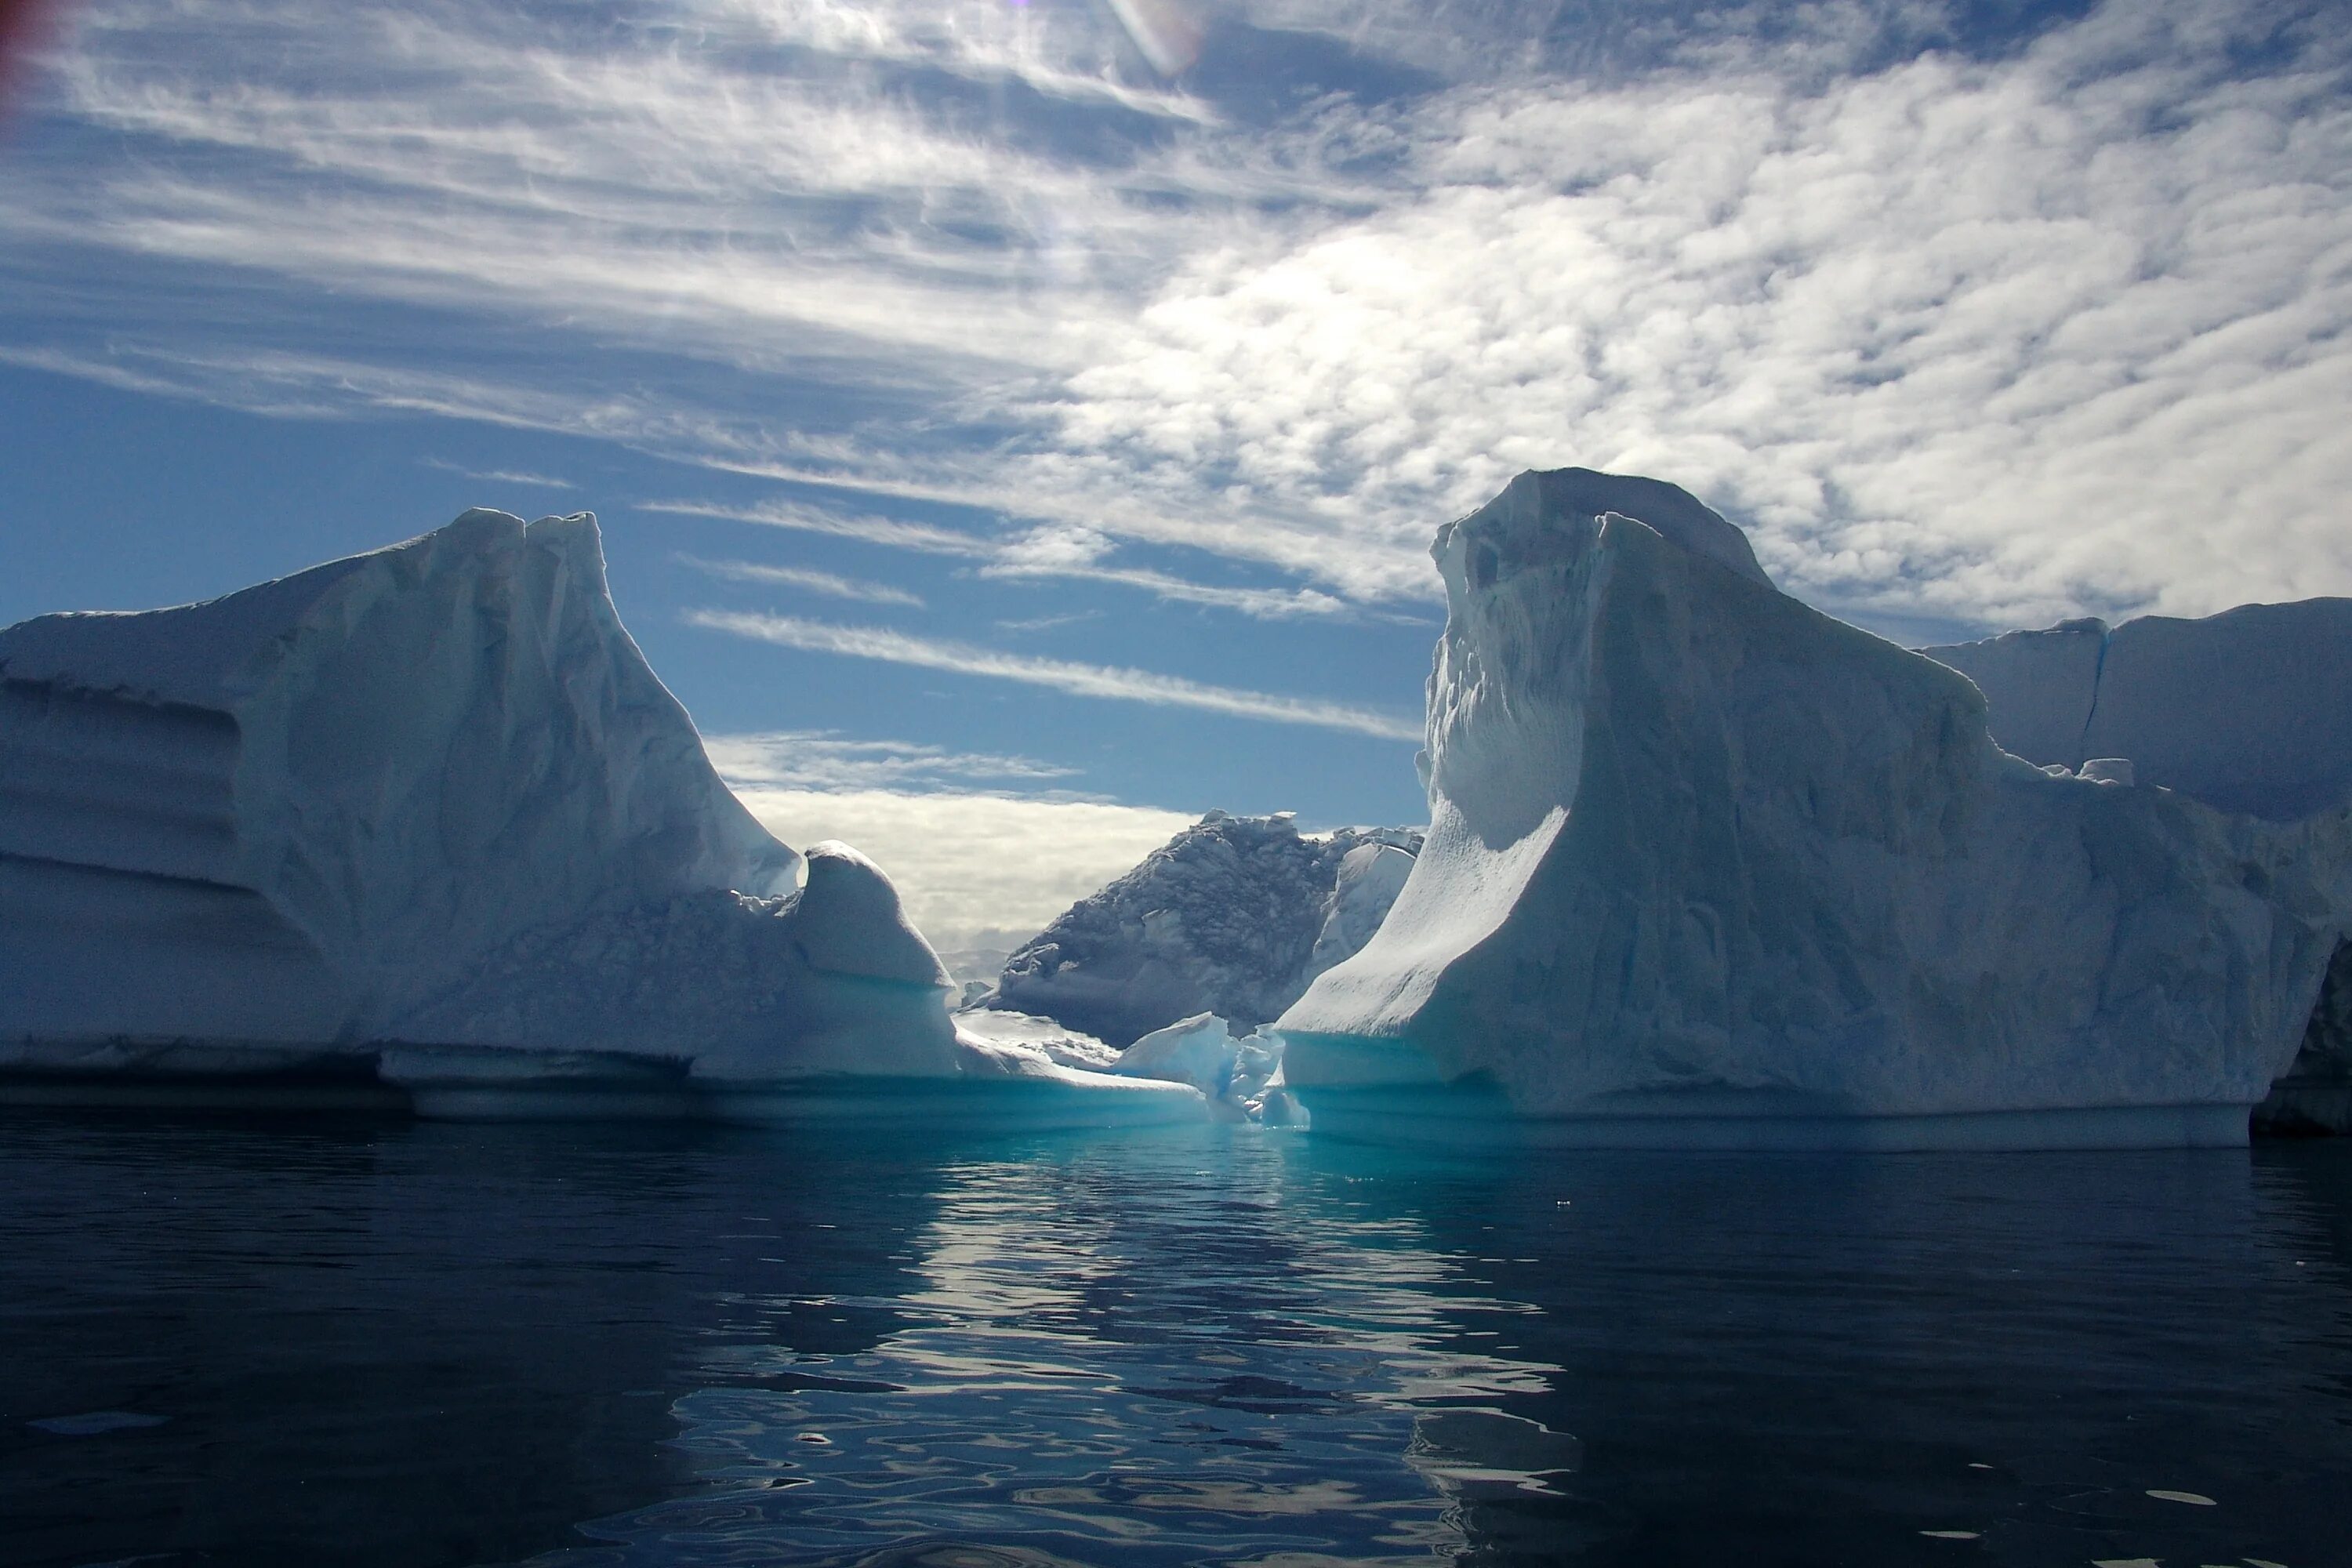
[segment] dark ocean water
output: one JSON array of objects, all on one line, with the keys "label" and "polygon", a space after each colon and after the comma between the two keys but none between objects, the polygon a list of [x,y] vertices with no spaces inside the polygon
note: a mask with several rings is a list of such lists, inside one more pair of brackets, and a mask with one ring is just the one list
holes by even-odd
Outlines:
[{"label": "dark ocean water", "polygon": [[846,1138],[703,1129],[280,1122],[17,1112],[0,1117],[0,1563],[928,1565],[1577,1562],[1595,1564],[2352,1563],[2352,1147],[2325,1143],[2180,1153],[1837,1157],[1550,1153],[1481,1161],[1390,1155],[1322,1137],[1243,1129],[991,1140],[932,1129]]}]

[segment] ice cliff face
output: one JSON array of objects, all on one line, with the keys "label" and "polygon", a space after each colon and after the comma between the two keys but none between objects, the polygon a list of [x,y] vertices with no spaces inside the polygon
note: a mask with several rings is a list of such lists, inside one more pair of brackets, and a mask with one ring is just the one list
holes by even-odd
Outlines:
[{"label": "ice cliff face", "polygon": [[2296,1056],[2252,1116],[2257,1130],[2291,1135],[2352,1133],[2352,943],[2336,948]]},{"label": "ice cliff face", "polygon": [[2352,803],[2352,599],[2319,598],[2286,604],[2245,605],[2200,620],[2150,616],[2113,627],[2095,618],[1919,651],[1969,677],[1986,696],[1992,736],[2003,748],[2033,762],[2078,771],[2095,759],[2127,759],[2137,785],[2159,784],[2224,809],[2285,822]]},{"label": "ice cliff face", "polygon": [[593,517],[520,519],[478,510],[426,536],[196,605],[142,613],[51,615],[0,631],[0,1034],[16,1049],[107,1041],[356,1047],[384,1043],[626,1050],[694,1058],[697,1070],[754,1074],[858,1061],[866,1070],[944,1071],[952,1047],[939,961],[902,917],[887,879],[846,847],[817,846],[807,863],[761,828],[713,773],[688,716],[649,669],[613,610]]},{"label": "ice cliff face", "polygon": [[[1524,476],[1435,541],[1450,610],[1428,687],[1429,838],[1391,911],[1361,952],[1319,976],[1281,1018],[1290,1079],[1321,1120],[1318,1087],[1489,1080],[1518,1112],[1576,1121],[1605,1141],[1646,1125],[1741,1142],[1775,1121],[1832,1142],[1864,1118],[1910,1119],[1878,1142],[1937,1142],[1966,1121],[1993,1142],[2230,1141],[2299,1047],[2323,973],[2352,913],[2352,815],[2339,809],[2285,825],[2221,812],[2183,793],[2053,776],[1994,745],[1979,690],[1948,668],[1822,615],[1774,590],[1687,495],[1571,474]],[[2036,722],[2074,723],[2073,709],[2053,698],[2032,709]]]},{"label": "ice cliff face", "polygon": [[998,986],[997,1005],[1049,1017],[1120,1047],[1177,1021],[1207,1012],[1246,1027],[1271,1020],[1295,999],[1313,975],[1353,952],[1381,923],[1419,847],[1420,834],[1405,829],[1343,829],[1320,837],[1301,836],[1289,815],[1245,819],[1213,811],[1102,890],[1077,903],[1009,958]]}]

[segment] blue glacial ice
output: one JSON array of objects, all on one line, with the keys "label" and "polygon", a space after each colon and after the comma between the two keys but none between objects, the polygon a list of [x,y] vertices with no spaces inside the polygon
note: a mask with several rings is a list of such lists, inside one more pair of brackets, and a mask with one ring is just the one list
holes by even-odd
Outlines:
[{"label": "blue glacial ice", "polygon": [[2284,604],[2248,605],[2200,619],[2147,616],[2114,626],[2088,618],[1920,652],[1968,676],[1987,699],[1990,731],[2003,749],[2039,763],[2085,773],[2097,763],[2129,763],[2128,783],[2166,787],[2218,807],[2284,823],[2352,803],[2352,598],[2316,598]]},{"label": "blue glacial ice", "polygon": [[1286,1042],[1278,1033],[1261,1027],[1236,1037],[1229,1021],[1212,1014],[1202,1014],[1153,1031],[1124,1048],[1109,1070],[1121,1077],[1187,1085],[1202,1093],[1213,1115],[1226,1121],[1276,1126],[1307,1126],[1307,1113],[1288,1089],[1282,1068]]},{"label": "blue glacial ice", "polygon": [[[198,605],[158,611],[42,616],[0,633],[0,1091],[33,1099],[113,1080],[151,1098],[264,1095],[339,1104],[389,1096],[437,1114],[781,1114],[839,1091],[838,1079],[987,1084],[1038,1112],[1090,1100],[1118,1102],[1118,1114],[1205,1115],[1201,1097],[961,1037],[948,1014],[949,978],[880,869],[849,846],[822,842],[800,855],[761,829],[712,771],[690,720],[645,662],[612,606],[593,517],[520,519],[477,510],[436,532]],[[877,1114],[917,1091],[868,1094]]]},{"label": "blue glacial ice", "polygon": [[[2088,690],[2032,678],[2011,706],[2020,731],[2091,736],[2091,752],[2137,763],[2138,788],[2042,769],[1995,744],[1979,689],[1952,669],[1821,614],[1774,589],[1733,527],[1672,487],[1570,469],[1520,477],[1482,510],[1441,530],[1433,550],[1450,605],[1428,691],[1429,837],[1386,921],[1360,952],[1319,975],[1281,1018],[1288,1079],[1322,1122],[1338,1111],[1391,1128],[1453,1116],[1474,1133],[1510,1116],[1580,1143],[2012,1147],[2242,1142],[2252,1107],[2295,1056],[2328,962],[2352,919],[2352,769],[2342,749],[2306,748],[2333,773],[2266,772],[2235,795],[2205,776],[2168,789],[2148,730],[2101,731]],[[2081,628],[2058,628],[2047,658],[2062,673],[2097,666]],[[2338,663],[2347,646],[2326,608],[2298,612],[2282,636],[2321,637]]]},{"label": "blue glacial ice", "polygon": [[1397,827],[1345,827],[1325,834],[1300,834],[1291,813],[1250,818],[1213,810],[1119,878],[1076,904],[1008,957],[990,1005],[1049,1016],[1117,1046],[1205,1012],[1246,1027],[1270,1021],[1300,994],[1313,976],[1352,953],[1381,923],[1421,843],[1419,830]]}]

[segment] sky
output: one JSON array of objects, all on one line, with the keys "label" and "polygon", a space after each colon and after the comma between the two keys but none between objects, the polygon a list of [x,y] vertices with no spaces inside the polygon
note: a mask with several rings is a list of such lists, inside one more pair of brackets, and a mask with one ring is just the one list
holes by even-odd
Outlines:
[{"label": "sky", "polygon": [[1780,585],[1829,613],[1914,645],[2094,613],[2114,618],[2352,592],[2352,3],[1359,0],[58,0],[29,27],[0,93],[0,625],[50,609],[180,604],[425,531],[468,507],[599,515],[621,615],[750,805],[789,843],[845,837],[879,859],[942,949],[1009,945],[1204,810],[1296,811],[1306,827],[1424,819],[1412,762],[1430,648],[1444,617],[1427,542],[1523,468],[1580,465],[1674,479],[1744,527]]}]

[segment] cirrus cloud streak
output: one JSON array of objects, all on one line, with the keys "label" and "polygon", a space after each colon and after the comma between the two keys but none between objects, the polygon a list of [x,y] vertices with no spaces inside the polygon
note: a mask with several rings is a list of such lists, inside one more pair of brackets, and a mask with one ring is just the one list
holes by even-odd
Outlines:
[{"label": "cirrus cloud streak", "polygon": [[[866,492],[877,510],[935,499],[1294,572],[1312,589],[1235,588],[1101,561],[1031,567],[1276,617],[1428,595],[1427,534],[1526,466],[1633,468],[1683,482],[1744,524],[1783,584],[1842,614],[1977,626],[2352,591],[2352,544],[2339,521],[2352,456],[2333,428],[2352,399],[2352,37],[2342,4],[2117,0],[1995,50],[1953,48],[1962,5],[1664,5],[1580,53],[1553,6],[1426,9],[1288,0],[1261,15],[1336,43],[1318,90],[1288,100],[1150,80],[1114,20],[1081,5],[624,0],[618,26],[459,0],[319,9],[279,0],[111,0],[50,52],[44,123],[66,128],[0,170],[0,271],[73,307],[44,318],[0,309],[0,358],[299,416],[416,408],[572,431],[718,467]],[[543,351],[463,370],[396,332],[334,353],[352,300],[489,322]],[[310,348],[257,346],[234,312],[194,308],[226,278],[314,322]],[[580,359],[626,354],[606,394],[583,394]],[[185,281],[190,301],[146,312],[153,268]],[[787,381],[796,401],[772,416],[758,389]]]},{"label": "cirrus cloud streak", "polygon": [[697,609],[685,616],[692,626],[801,650],[851,657],[1043,687],[1085,697],[1186,708],[1256,720],[1346,731],[1383,739],[1418,742],[1423,736],[1419,722],[1350,705],[1213,685],[1150,671],[1010,653],[965,643],[921,637],[886,627],[845,626],[769,614]]}]

